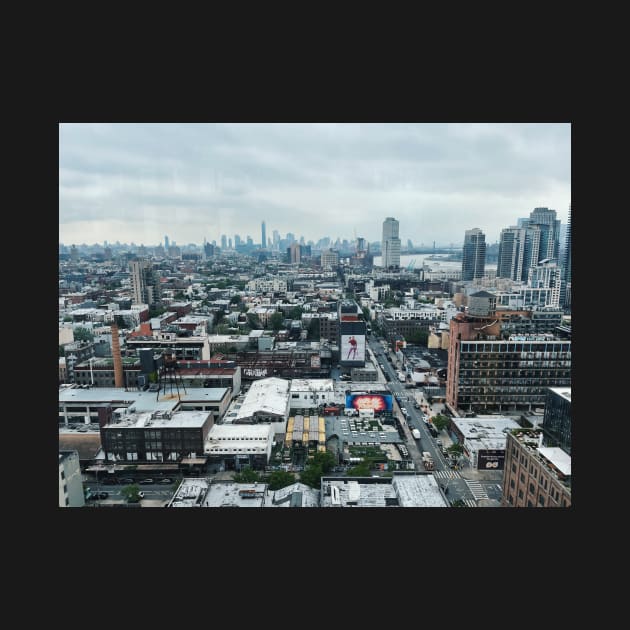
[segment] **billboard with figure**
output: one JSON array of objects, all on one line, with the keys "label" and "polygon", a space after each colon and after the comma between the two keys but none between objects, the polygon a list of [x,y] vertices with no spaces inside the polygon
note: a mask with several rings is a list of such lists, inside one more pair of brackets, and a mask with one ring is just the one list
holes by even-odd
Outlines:
[{"label": "billboard with figure", "polygon": [[341,349],[340,360],[343,362],[365,362],[365,350],[366,340],[365,335],[342,334],[341,337]]}]

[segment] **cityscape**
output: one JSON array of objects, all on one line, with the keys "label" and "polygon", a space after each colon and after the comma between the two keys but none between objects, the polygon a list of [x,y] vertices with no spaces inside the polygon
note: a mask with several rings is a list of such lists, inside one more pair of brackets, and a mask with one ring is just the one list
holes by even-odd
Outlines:
[{"label": "cityscape", "polygon": [[[59,507],[290,507],[539,508],[571,506],[571,272],[570,125],[492,125],[476,123],[456,125],[82,125],[60,124],[59,341]],[[478,168],[496,162],[496,174]]]}]

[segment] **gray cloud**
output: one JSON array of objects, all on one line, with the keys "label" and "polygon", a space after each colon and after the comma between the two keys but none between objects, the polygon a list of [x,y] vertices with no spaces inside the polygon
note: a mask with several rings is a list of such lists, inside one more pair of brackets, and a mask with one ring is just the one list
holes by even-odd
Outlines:
[{"label": "gray cloud", "polygon": [[[421,242],[461,242],[465,230],[477,226],[486,232],[489,243],[497,239],[501,230],[540,205],[554,208],[565,223],[570,201],[570,124],[151,124],[64,124],[60,125],[59,223],[61,242],[128,241],[158,243],[165,234],[182,243],[219,239],[221,233],[251,235],[258,242],[261,221],[266,219],[268,235],[275,229],[316,240],[325,235],[351,238],[355,232],[371,240],[379,240],[382,222],[387,215],[399,218],[401,238]],[[98,238],[91,239],[98,224]]]}]

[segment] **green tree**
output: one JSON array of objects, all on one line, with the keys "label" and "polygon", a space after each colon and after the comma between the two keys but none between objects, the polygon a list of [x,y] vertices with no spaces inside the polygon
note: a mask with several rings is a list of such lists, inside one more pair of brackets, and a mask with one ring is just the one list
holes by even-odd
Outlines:
[{"label": "green tree", "polygon": [[260,475],[250,467],[249,466],[242,468],[241,472],[234,474],[234,481],[241,483],[253,483],[261,481]]},{"label": "green tree", "polygon": [[323,473],[321,465],[317,464],[308,464],[305,469],[300,475],[300,480],[305,484],[311,487],[319,489],[321,484],[321,477]]},{"label": "green tree", "polygon": [[92,342],[94,338],[94,335],[90,329],[82,327],[78,327],[74,329],[74,341],[85,341]]},{"label": "green tree", "polygon": [[269,490],[278,490],[285,487],[295,483],[295,474],[281,470],[272,472],[269,478]]},{"label": "green tree", "polygon": [[466,506],[465,502],[461,499],[454,500],[451,504],[452,507],[466,507]]},{"label": "green tree", "polygon": [[158,381],[158,375],[157,371],[152,371],[154,372],[149,373],[148,377],[150,382],[153,383],[157,383]]},{"label": "green tree", "polygon": [[303,309],[301,306],[297,306],[290,310],[289,314],[289,318],[295,320],[301,320],[301,318],[303,313]]},{"label": "green tree", "polygon": [[63,345],[59,345],[59,357],[63,357],[64,355],[64,347]]},{"label": "green tree", "polygon": [[241,303],[242,299],[240,295],[234,295],[230,300],[230,304],[234,304],[237,305]]},{"label": "green tree", "polygon": [[121,493],[128,503],[136,503],[140,500],[139,493],[140,489],[137,484],[134,484],[125,486],[121,489]]},{"label": "green tree", "polygon": [[421,345],[426,346],[428,341],[428,336],[429,334],[427,330],[420,329],[407,334],[406,338],[408,342]]},{"label": "green tree", "polygon": [[284,316],[279,312],[277,311],[271,315],[269,322],[274,331],[280,330],[283,324]]},{"label": "green tree", "polygon": [[370,467],[369,462],[363,461],[348,470],[347,473],[348,476],[370,476]]},{"label": "green tree", "polygon": [[336,465],[336,461],[334,456],[332,452],[328,451],[323,452],[317,451],[313,457],[313,464],[321,466],[323,473],[327,473]]},{"label": "green tree", "polygon": [[149,316],[150,318],[154,318],[158,317],[163,314],[167,310],[163,307],[150,307],[149,310]]},{"label": "green tree", "polygon": [[450,419],[446,416],[442,414],[438,414],[432,418],[432,422],[438,431],[441,431],[447,427],[450,423]]},{"label": "green tree", "polygon": [[255,313],[247,313],[246,317],[247,317],[248,326],[252,329],[262,329],[263,327],[258,317]]},{"label": "green tree", "polygon": [[449,453],[452,453],[456,455],[460,455],[463,454],[463,448],[462,444],[458,443],[454,443],[446,449]]},{"label": "green tree", "polygon": [[362,309],[364,317],[366,322],[370,322],[371,321],[370,314],[370,309],[367,307],[363,307]]},{"label": "green tree", "polygon": [[63,322],[72,322],[72,317],[68,315],[63,317]]}]

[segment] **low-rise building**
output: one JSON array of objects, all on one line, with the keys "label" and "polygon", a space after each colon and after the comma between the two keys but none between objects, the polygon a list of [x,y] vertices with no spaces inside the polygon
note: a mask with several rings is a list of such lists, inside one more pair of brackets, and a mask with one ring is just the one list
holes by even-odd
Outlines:
[{"label": "low-rise building", "polygon": [[273,444],[274,430],[272,424],[219,424],[212,427],[207,436],[204,446],[204,452],[208,459],[209,464],[224,470],[239,470],[243,467],[249,466],[255,469],[264,469],[270,458]]},{"label": "low-rise building", "polygon": [[59,449],[59,507],[84,507],[85,501],[78,452],[74,450],[63,450]]}]

